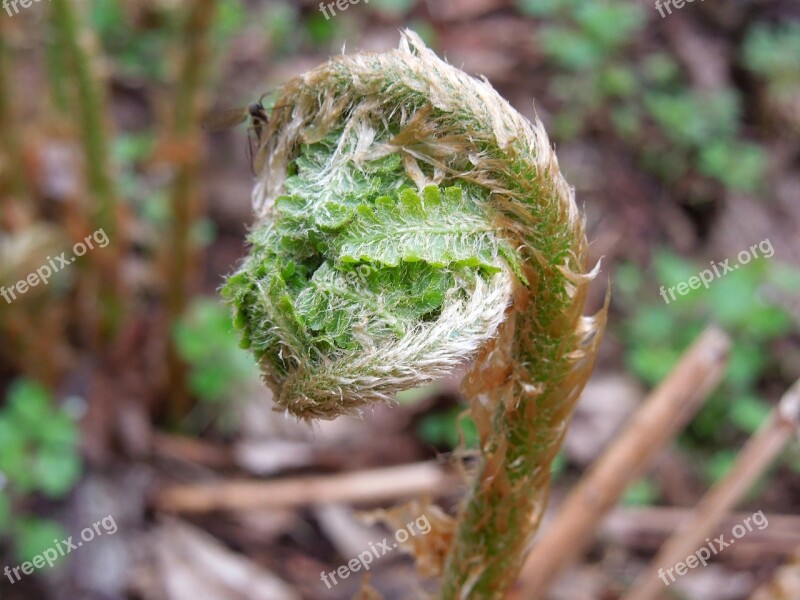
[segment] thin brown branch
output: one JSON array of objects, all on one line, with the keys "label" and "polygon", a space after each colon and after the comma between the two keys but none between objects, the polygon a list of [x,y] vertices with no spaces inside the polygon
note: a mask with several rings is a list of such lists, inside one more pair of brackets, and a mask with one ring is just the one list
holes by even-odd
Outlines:
[{"label": "thin brown branch", "polygon": [[216,446],[202,440],[183,436],[155,433],[153,437],[153,452],[160,457],[194,463],[206,467],[218,469],[231,468],[235,466],[233,455],[227,446]]},{"label": "thin brown branch", "polygon": [[[599,529],[602,538],[638,551],[656,551],[668,537],[677,530],[686,526],[694,516],[693,508],[669,507],[644,507],[634,508],[614,509]],[[769,514],[768,526],[762,529],[755,528],[731,547],[731,557],[738,551],[757,551],[761,557],[766,555],[783,557],[792,554],[800,545],[800,516],[785,514]],[[720,523],[718,532],[729,531],[736,525],[751,517],[752,513],[739,512],[726,515]]]},{"label": "thin brown branch", "polygon": [[784,395],[767,420],[742,449],[729,473],[709,490],[696,507],[692,520],[679,529],[664,545],[647,570],[635,583],[622,600],[651,600],[661,597],[665,588],[658,571],[681,561],[705,544],[704,539],[718,532],[721,521],[751,488],[756,481],[776,459],[789,441],[797,432],[800,425],[800,379]]},{"label": "thin brown branch", "polygon": [[583,552],[590,543],[598,524],[618,500],[628,485],[643,473],[652,460],[686,424],[702,405],[707,395],[722,378],[730,345],[729,337],[719,329],[710,328],[699,337],[663,382],[656,388],[632,417],[627,427],[611,446],[606,450],[567,498],[552,524],[548,527],[529,555],[522,573],[520,598],[531,600],[542,597],[561,572]]},{"label": "thin brown branch", "polygon": [[426,493],[434,495],[442,493],[457,487],[458,478],[433,461],[408,465],[333,475],[288,478],[270,481],[230,481],[193,485],[174,485],[162,490],[155,499],[156,506],[165,512],[200,513],[218,510],[242,510],[324,504],[337,502],[360,503],[390,500]]}]

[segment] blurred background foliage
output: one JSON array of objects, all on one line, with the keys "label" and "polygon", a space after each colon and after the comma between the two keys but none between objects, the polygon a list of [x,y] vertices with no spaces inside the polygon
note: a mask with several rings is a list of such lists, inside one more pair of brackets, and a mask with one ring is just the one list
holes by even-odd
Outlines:
[{"label": "blurred background foliage", "polygon": [[[439,53],[471,73],[485,75],[524,115],[541,117],[558,149],[562,168],[587,211],[593,260],[600,259],[613,287],[611,325],[595,377],[621,376],[638,393],[657,385],[700,331],[712,321],[721,324],[735,341],[726,378],[679,440],[685,471],[698,479],[695,492],[719,478],[783,390],[800,375],[800,239],[800,7],[791,1],[741,0],[727,4],[693,3],[662,19],[652,5],[620,0],[370,0],[327,19],[312,1],[53,0],[0,19],[0,284],[8,287],[103,223],[116,224],[109,253],[99,250],[13,303],[0,305],[0,532],[8,555],[23,559],[64,535],[60,508],[89,473],[126,468],[142,458],[119,416],[132,414],[151,429],[224,444],[249,436],[253,400],[263,403],[266,394],[250,356],[240,348],[216,289],[244,251],[251,181],[246,126],[223,132],[203,130],[202,114],[249,103],[339,51],[395,47],[400,27],[412,27]],[[473,448],[477,437],[451,382],[401,398],[404,439],[417,459],[452,451],[460,441]],[[657,293],[768,237],[777,251],[668,304]],[[800,453],[788,453],[761,488],[779,511],[796,510]],[[630,488],[625,503],[642,505],[665,502],[664,480],[656,472]],[[557,481],[569,486],[585,467],[566,449],[553,464]],[[102,156],[111,190],[106,195],[92,170]],[[601,305],[604,290],[596,289],[588,309]],[[191,127],[181,130],[181,117],[189,114]]]}]

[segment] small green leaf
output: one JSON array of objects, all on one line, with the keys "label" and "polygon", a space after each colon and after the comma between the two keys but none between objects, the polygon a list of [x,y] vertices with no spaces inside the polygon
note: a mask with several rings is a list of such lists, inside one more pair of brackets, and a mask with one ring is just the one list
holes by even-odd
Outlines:
[{"label": "small green leaf", "polygon": [[516,0],[516,4],[519,10],[525,15],[536,17],[550,17],[555,16],[574,5],[574,0]]},{"label": "small green leaf", "polygon": [[5,489],[0,488],[0,537],[8,531],[11,524],[12,517],[11,508],[11,501],[10,497]]},{"label": "small green leaf", "polygon": [[339,261],[353,263],[366,262],[395,267],[404,262],[424,261],[435,267],[444,267],[455,264],[466,266],[479,266],[490,271],[498,270],[498,246],[493,240],[491,227],[472,205],[462,197],[458,187],[444,194],[444,203],[425,205],[419,195],[412,189],[403,190],[396,201],[386,195],[377,199],[374,208],[365,205],[360,207],[354,220],[344,227],[333,243]]},{"label": "small green leaf", "polygon": [[765,420],[770,411],[770,406],[758,398],[751,396],[742,396],[733,401],[730,415],[733,422],[744,432],[750,434],[754,433],[761,425]]},{"label": "small green leaf", "polygon": [[53,547],[56,542],[67,538],[67,533],[59,523],[51,520],[32,518],[26,518],[20,520],[15,528],[15,544],[17,557],[21,561],[30,561],[45,550]]},{"label": "small green leaf", "polygon": [[646,56],[641,63],[643,74],[646,79],[654,84],[665,85],[673,82],[678,79],[680,72],[679,66],[669,53],[662,52],[655,52]]},{"label": "small green leaf", "polygon": [[655,385],[663,380],[677,362],[681,354],[677,349],[662,345],[658,347],[640,346],[635,348],[628,353],[627,361],[631,369],[640,377],[650,385]]},{"label": "small green leaf", "polygon": [[544,54],[554,62],[556,66],[575,71],[585,71],[599,67],[603,59],[603,52],[594,41],[579,33],[568,28],[557,26],[549,26],[542,29],[539,34],[538,41]]},{"label": "small green leaf", "polygon": [[633,318],[629,321],[628,326],[632,336],[640,343],[651,344],[657,344],[666,342],[671,338],[674,331],[675,323],[674,316],[669,312],[658,306],[646,306],[636,313]]},{"label": "small green leaf", "polygon": [[14,383],[9,392],[9,415],[19,426],[33,430],[52,409],[52,399],[48,390],[37,382],[25,378]]},{"label": "small green leaf", "polygon": [[[663,250],[659,250],[654,253],[653,265],[659,282],[668,288],[676,285],[681,282],[686,282],[692,277],[697,275],[698,271],[697,266],[668,251]],[[671,295],[667,297],[672,301]]]},{"label": "small green leaf", "polygon": [[658,486],[647,478],[637,480],[627,488],[623,496],[622,503],[627,506],[642,506],[653,505],[657,501],[660,494]]},{"label": "small green leaf", "polygon": [[[756,265],[738,265],[736,259],[728,261],[728,266],[736,270],[732,273],[728,273],[712,282],[709,289],[710,300],[709,304],[716,319],[720,321],[724,326],[739,329],[747,323],[755,307],[761,306],[756,294],[756,283],[752,277],[748,276],[747,270],[752,268]],[[722,271],[723,266],[717,270]]]},{"label": "small green leaf", "polygon": [[743,46],[743,57],[745,66],[749,69],[775,81],[790,81],[796,84],[800,78],[798,74],[798,62],[797,58],[800,54],[800,23],[796,20],[789,21],[772,25],[765,23],[759,23],[750,28],[747,32]]},{"label": "small green leaf", "polygon": [[[232,393],[238,382],[256,378],[257,371],[255,364],[247,353],[241,349],[235,332],[232,328],[226,307],[210,299],[198,299],[193,302],[186,315],[177,326],[174,335],[179,354],[191,366],[190,383],[192,391],[203,400],[214,401],[223,399]],[[294,276],[294,265],[285,267],[284,271]]]},{"label": "small green leaf", "polygon": [[408,14],[413,8],[415,0],[371,0],[369,6],[375,10],[397,18]]},{"label": "small green leaf", "polygon": [[580,5],[575,13],[576,20],[586,34],[607,52],[618,49],[634,41],[635,33],[644,25],[645,17],[643,10],[634,4],[624,3],[589,2]]},{"label": "small green leaf", "polygon": [[705,472],[706,476],[710,482],[715,483],[722,479],[730,470],[736,460],[737,454],[736,450],[722,450],[714,454],[708,461],[705,466]]},{"label": "small green leaf", "polygon": [[605,95],[623,98],[627,97],[635,93],[638,87],[638,83],[635,74],[629,68],[613,65],[600,72],[599,84],[602,90]]},{"label": "small green leaf", "polygon": [[559,478],[565,471],[568,464],[568,460],[563,448],[556,454],[556,455],[551,464],[550,468],[551,476],[554,480]]},{"label": "small green leaf", "polygon": [[48,419],[42,422],[32,436],[44,445],[50,447],[57,447],[61,448],[74,447],[78,444],[79,433],[75,424],[67,415],[62,412],[58,412],[50,415]]},{"label": "small green leaf", "polygon": [[[423,198],[424,206],[428,209],[438,207],[442,204],[442,194],[440,188],[434,185],[428,185],[423,190]],[[454,190],[458,189],[460,192],[460,188],[450,188]],[[450,198],[448,202],[452,201]]]},{"label": "small green leaf", "polygon": [[754,144],[738,143],[732,143],[728,140],[712,143],[701,150],[699,163],[701,171],[717,179],[729,187],[744,191],[755,192],[763,185],[763,176],[766,166],[766,157],[760,147]]},{"label": "small green leaf", "polygon": [[756,382],[767,362],[767,358],[762,348],[754,344],[749,344],[744,341],[737,341],[732,347],[726,372],[726,381],[737,390],[743,390],[751,388]]},{"label": "small green leaf", "polygon": [[43,451],[38,454],[33,464],[33,471],[37,481],[37,488],[50,498],[60,498],[67,494],[79,479],[81,474],[82,464],[80,459],[75,453],[62,449],[51,451]]},{"label": "small green leaf", "polygon": [[459,435],[463,435],[466,447],[473,448],[477,446],[478,440],[477,429],[473,420],[464,414],[464,410],[458,406],[451,409],[426,415],[420,423],[418,429],[418,433],[423,440],[435,446],[446,447],[453,449],[459,446]]},{"label": "small green leaf", "polygon": [[613,282],[617,293],[623,295],[627,298],[632,298],[637,294],[644,284],[644,278],[641,270],[635,264],[629,263],[625,263],[618,266],[616,270]]}]

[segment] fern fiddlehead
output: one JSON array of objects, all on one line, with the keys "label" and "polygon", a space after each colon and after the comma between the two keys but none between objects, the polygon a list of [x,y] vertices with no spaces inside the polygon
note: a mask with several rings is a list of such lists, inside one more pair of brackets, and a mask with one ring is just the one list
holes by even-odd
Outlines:
[{"label": "fern fiddlehead", "polygon": [[550,462],[557,451],[577,397],[591,370],[604,318],[581,316],[588,282],[587,249],[583,222],[540,123],[525,120],[484,81],[474,79],[437,58],[413,32],[405,32],[399,51],[341,56],[284,85],[264,138],[253,199],[259,220],[250,236],[251,252],[225,286],[244,344],[254,352],[279,406],[299,418],[335,418],[445,375],[461,362],[474,361],[462,386],[479,430],[482,458],[471,493],[463,506],[443,572],[441,598],[499,598],[512,582],[546,499]]}]

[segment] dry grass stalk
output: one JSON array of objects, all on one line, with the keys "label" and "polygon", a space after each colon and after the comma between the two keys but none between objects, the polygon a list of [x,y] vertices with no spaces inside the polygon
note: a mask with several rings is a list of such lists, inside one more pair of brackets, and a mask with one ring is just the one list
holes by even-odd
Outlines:
[{"label": "dry grass stalk", "polygon": [[696,506],[693,518],[670,537],[652,562],[650,567],[635,583],[622,600],[651,600],[661,597],[665,589],[658,572],[681,561],[705,544],[705,538],[717,534],[720,523],[752,487],[758,478],[763,475],[793,437],[797,435],[800,424],[800,379],[785,394],[764,423],[742,449],[732,467],[725,477],[714,485]]},{"label": "dry grass stalk", "polygon": [[601,455],[564,502],[554,520],[536,543],[528,557],[521,577],[519,597],[528,600],[542,597],[561,572],[589,546],[599,523],[618,500],[628,485],[641,475],[652,460],[681,430],[702,405],[707,395],[717,384],[723,376],[730,344],[729,338],[720,330],[712,328],[705,331],[685,353],[677,365],[660,385],[655,389],[631,418],[628,425],[607,450]]}]

